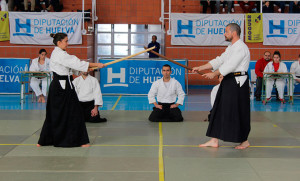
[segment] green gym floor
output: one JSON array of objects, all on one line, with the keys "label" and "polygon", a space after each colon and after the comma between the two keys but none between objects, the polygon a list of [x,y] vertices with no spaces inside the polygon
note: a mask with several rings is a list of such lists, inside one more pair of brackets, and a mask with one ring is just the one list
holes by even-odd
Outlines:
[{"label": "green gym floor", "polygon": [[203,181],[298,181],[300,177],[300,129],[299,112],[263,112],[255,111],[251,112],[252,129],[249,138],[252,147],[245,150],[234,150],[235,143],[222,143],[220,148],[200,148],[196,146],[210,139],[205,136],[208,123],[203,121],[207,117],[208,111],[183,111],[184,122],[178,123],[152,123],[147,120],[151,110],[115,110],[117,103],[111,110],[101,110],[101,116],[108,119],[108,123],[86,123],[91,143],[91,148],[57,148],[50,146],[36,148],[36,145],[45,116],[45,110],[0,110],[0,180],[9,181],[101,181]]}]

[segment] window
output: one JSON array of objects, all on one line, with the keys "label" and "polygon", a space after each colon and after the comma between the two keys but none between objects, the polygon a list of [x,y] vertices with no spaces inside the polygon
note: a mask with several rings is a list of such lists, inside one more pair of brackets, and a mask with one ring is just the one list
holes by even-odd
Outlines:
[{"label": "window", "polygon": [[[97,59],[104,58],[119,58],[131,55],[139,52],[144,50],[144,46],[146,46],[150,43],[152,39],[152,35],[156,35],[158,37],[158,41],[161,45],[160,53],[164,55],[164,33],[162,32],[161,25],[154,25],[132,24],[97,24],[96,27],[96,50],[96,55]],[[148,58],[148,53],[144,53],[135,57],[136,58]]]}]

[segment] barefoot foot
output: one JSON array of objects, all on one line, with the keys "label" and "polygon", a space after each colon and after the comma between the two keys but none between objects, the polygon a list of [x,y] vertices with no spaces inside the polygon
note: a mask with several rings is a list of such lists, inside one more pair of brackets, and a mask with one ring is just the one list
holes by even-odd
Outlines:
[{"label": "barefoot foot", "polygon": [[249,140],[242,142],[241,144],[235,147],[235,149],[245,149],[249,147],[250,145],[251,144],[247,141]]},{"label": "barefoot foot", "polygon": [[218,143],[218,139],[214,138],[211,139],[211,140],[203,144],[199,144],[199,147],[212,147],[216,148],[219,147]]},{"label": "barefoot foot", "polygon": [[81,145],[81,147],[90,147],[90,145],[88,144],[84,144],[86,145]]},{"label": "barefoot foot", "polygon": [[41,145],[39,144],[35,145],[38,147],[41,147]]}]

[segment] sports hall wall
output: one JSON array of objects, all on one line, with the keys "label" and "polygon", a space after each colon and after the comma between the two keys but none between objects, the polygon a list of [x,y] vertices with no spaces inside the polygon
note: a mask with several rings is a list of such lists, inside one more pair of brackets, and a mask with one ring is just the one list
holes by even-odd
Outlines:
[{"label": "sports hall wall", "polygon": [[[159,20],[161,16],[161,0],[97,0],[97,11],[98,21],[94,22],[97,24],[103,24],[107,23],[112,24],[162,24]],[[189,67],[198,66],[206,63],[222,53],[226,47],[202,46],[171,46],[171,36],[166,34],[165,37],[165,56],[176,59],[181,59],[185,58],[189,60]],[[50,54],[54,47],[54,46],[15,45],[14,45],[7,42],[0,42],[0,57],[31,58],[37,58],[39,48],[45,48]],[[267,50],[271,52],[278,50],[281,52],[282,60],[296,60],[300,52],[300,46],[265,46],[261,43],[247,43],[251,53],[251,60],[256,60],[262,57],[263,52]],[[90,61],[94,61],[94,35],[83,35],[83,41],[82,45],[75,45],[67,47],[70,54],[74,54],[80,58]],[[182,13],[198,13],[202,12],[202,7],[200,4],[200,0],[172,0],[171,12]],[[213,85],[217,83],[217,80],[209,80],[201,78],[199,75],[189,73],[189,85]],[[64,8],[63,12],[74,12],[82,9],[82,0],[69,0],[63,2]],[[85,9],[92,9],[92,0],[85,0]],[[235,13],[242,13],[242,9],[235,3]],[[165,11],[168,11],[168,0],[165,0]],[[166,30],[168,30],[168,19],[165,23]],[[288,11],[288,7],[286,7],[286,11]]]}]

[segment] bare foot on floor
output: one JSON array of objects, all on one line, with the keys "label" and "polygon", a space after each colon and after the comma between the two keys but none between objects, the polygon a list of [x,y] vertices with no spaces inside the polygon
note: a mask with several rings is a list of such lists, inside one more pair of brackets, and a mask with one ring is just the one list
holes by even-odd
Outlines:
[{"label": "bare foot on floor", "polygon": [[39,144],[35,145],[38,147],[41,147],[41,145]]},{"label": "bare foot on floor", "polygon": [[249,140],[242,142],[241,144],[235,147],[235,149],[245,149],[249,147],[250,145],[251,144],[247,141]]},{"label": "bare foot on floor", "polygon": [[211,140],[203,144],[199,144],[199,147],[212,147],[216,148],[219,147],[218,143],[218,139],[214,138],[211,139]]},{"label": "bare foot on floor", "polygon": [[81,147],[90,147],[90,145],[88,144],[84,144],[86,145],[81,145]]}]

